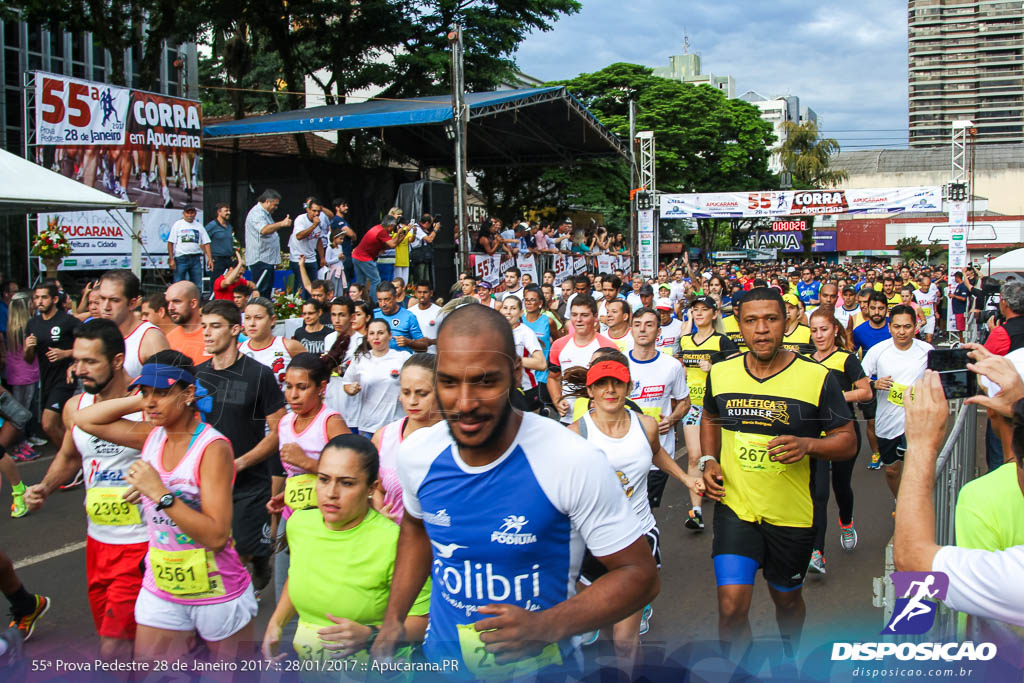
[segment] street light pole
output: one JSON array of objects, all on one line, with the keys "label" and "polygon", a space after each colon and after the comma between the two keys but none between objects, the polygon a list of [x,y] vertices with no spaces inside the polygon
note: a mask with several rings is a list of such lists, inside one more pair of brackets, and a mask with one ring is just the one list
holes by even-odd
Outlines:
[{"label": "street light pole", "polygon": [[456,207],[460,261],[460,269],[464,271],[470,267],[469,258],[470,246],[466,206],[467,162],[468,108],[465,101],[464,56],[461,25],[454,25],[447,36],[451,47],[452,121],[456,177]]}]

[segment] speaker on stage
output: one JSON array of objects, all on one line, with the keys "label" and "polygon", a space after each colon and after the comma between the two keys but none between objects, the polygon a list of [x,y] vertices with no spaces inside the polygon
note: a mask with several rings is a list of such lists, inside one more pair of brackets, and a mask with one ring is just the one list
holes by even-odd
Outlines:
[{"label": "speaker on stage", "polygon": [[429,213],[441,224],[440,232],[432,243],[433,256],[431,277],[436,295],[445,297],[457,278],[455,259],[458,249],[454,233],[455,217],[454,186],[448,183],[424,180],[399,185],[395,206],[402,208],[404,216],[409,217],[411,221],[418,221],[422,213]]}]

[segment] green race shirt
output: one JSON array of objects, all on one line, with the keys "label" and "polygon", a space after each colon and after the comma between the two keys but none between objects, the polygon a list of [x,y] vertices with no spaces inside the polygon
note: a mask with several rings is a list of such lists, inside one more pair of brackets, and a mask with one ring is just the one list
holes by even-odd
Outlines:
[{"label": "green race shirt", "polygon": [[1024,497],[1018,481],[1016,462],[1003,465],[991,472],[964,485],[958,495],[955,518],[956,545],[961,547],[994,551],[1024,544]]},{"label": "green race shirt", "polygon": [[[334,531],[326,528],[319,508],[295,511],[288,521],[286,531],[291,556],[290,561],[288,591],[300,620],[319,627],[332,625],[326,614],[349,619],[363,625],[378,625],[382,622],[389,596],[400,528],[389,519],[370,509],[362,522],[355,528],[343,531]],[[428,612],[431,583],[429,577],[409,614],[424,617]]]}]

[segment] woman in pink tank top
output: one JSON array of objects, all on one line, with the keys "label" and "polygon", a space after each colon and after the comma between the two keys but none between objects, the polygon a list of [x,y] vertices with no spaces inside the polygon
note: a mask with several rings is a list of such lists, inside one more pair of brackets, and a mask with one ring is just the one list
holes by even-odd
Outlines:
[{"label": "woman in pink tank top", "polygon": [[[277,550],[274,556],[274,575],[276,595],[280,599],[290,566],[290,554],[285,542],[287,521],[294,511],[316,507],[316,474],[319,457],[326,444],[334,437],[351,432],[340,414],[324,406],[324,396],[330,375],[329,366],[316,354],[304,352],[293,357],[285,375],[284,392],[290,411],[279,423],[279,447],[281,464],[285,474],[284,490],[271,498],[266,507],[274,518],[272,523],[273,537],[277,539]],[[281,490],[278,482],[274,490]]]},{"label": "woman in pink tank top", "polygon": [[440,421],[441,416],[436,406],[434,388],[436,355],[428,353],[418,353],[409,357],[403,365],[400,377],[400,402],[407,415],[377,430],[372,439],[379,452],[380,460],[379,477],[374,490],[374,508],[400,525],[404,512],[401,486],[397,473],[397,461],[398,449],[404,438],[419,429],[429,427]]},{"label": "woman in pink tank top", "polygon": [[[213,660],[233,661],[248,651],[253,639],[251,621],[258,610],[249,575],[234,548],[231,531],[234,466],[232,447],[226,438],[202,420],[201,412],[209,411],[211,399],[195,378],[192,362],[179,352],[167,349],[153,354],[131,386],[142,388],[139,395],[96,403],[77,412],[76,425],[99,439],[141,450],[141,457],[128,468],[126,501],[141,504],[149,535],[149,546],[142,589],[136,602],[135,616],[138,627],[135,643],[135,658],[148,661],[185,659],[196,634],[206,642]],[[144,410],[147,422],[128,421],[123,416]]]}]

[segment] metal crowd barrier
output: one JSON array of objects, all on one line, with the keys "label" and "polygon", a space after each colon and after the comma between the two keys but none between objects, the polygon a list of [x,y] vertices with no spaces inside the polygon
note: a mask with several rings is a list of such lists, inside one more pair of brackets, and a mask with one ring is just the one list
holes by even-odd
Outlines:
[{"label": "metal crowd barrier", "polygon": [[523,272],[529,272],[532,267],[537,283],[541,280],[544,271],[549,270],[554,271],[556,286],[569,277],[586,273],[612,272],[617,268],[622,269],[628,278],[632,272],[632,257],[613,254],[546,253],[523,255],[514,258],[504,253],[490,255],[483,253],[470,252],[469,256],[472,269],[477,277],[499,287],[505,271],[516,264]]}]

